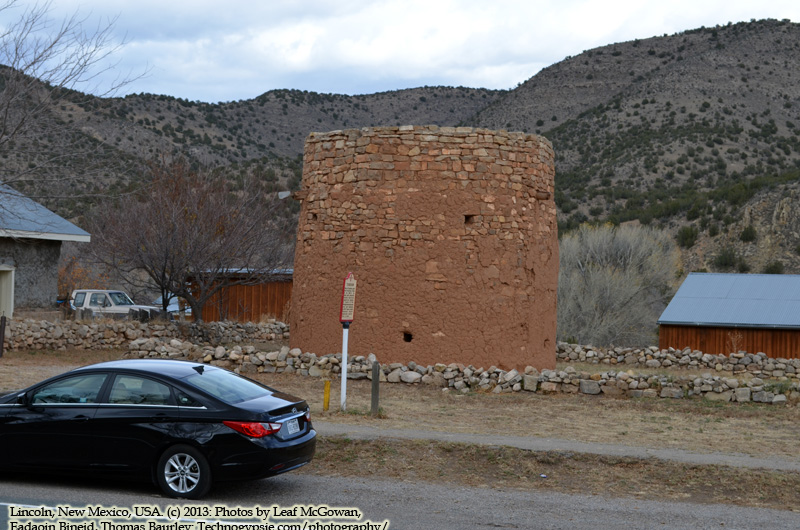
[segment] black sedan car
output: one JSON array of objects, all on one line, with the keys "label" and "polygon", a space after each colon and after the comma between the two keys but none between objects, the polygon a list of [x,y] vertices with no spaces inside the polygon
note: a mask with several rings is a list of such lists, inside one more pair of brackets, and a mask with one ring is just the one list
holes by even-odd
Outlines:
[{"label": "black sedan car", "polygon": [[167,496],[196,499],[207,493],[213,481],[257,479],[293,470],[310,462],[315,452],[316,434],[311,423],[307,403],[224,369],[197,363],[174,360],[141,359],[107,362],[79,368],[0,398],[0,466],[11,469],[84,474],[88,471],[110,474],[115,477],[135,477],[151,479]]}]

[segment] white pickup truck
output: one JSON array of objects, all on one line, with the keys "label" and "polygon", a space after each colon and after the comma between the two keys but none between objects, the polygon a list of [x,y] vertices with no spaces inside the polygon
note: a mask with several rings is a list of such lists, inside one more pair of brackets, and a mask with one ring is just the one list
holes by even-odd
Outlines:
[{"label": "white pickup truck", "polygon": [[152,318],[158,315],[163,311],[159,307],[135,304],[125,292],[117,290],[80,289],[72,291],[71,300],[72,309],[79,310],[91,309],[94,314],[117,318],[124,318],[132,316],[132,310],[136,311],[136,317],[140,319],[142,314],[146,314],[146,318]]}]

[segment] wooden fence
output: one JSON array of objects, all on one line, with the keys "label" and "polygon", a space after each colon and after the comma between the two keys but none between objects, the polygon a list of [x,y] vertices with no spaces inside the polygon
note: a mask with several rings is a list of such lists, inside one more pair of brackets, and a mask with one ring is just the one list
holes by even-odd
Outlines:
[{"label": "wooden fence", "polygon": [[232,320],[242,322],[259,322],[268,318],[275,318],[281,321],[286,321],[290,304],[292,289],[292,280],[270,282],[261,284],[233,286],[222,290],[209,300],[203,311],[203,320],[210,321]]}]

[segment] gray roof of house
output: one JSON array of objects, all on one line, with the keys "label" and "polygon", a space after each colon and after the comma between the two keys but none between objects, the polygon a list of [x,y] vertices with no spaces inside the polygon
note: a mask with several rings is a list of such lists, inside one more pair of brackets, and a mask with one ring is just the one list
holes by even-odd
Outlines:
[{"label": "gray roof of house", "polygon": [[800,328],[800,275],[690,273],[659,319],[658,324],[696,326],[786,328]]},{"label": "gray roof of house", "polygon": [[0,237],[24,238],[90,242],[90,234],[36,202],[5,185],[0,184]]}]

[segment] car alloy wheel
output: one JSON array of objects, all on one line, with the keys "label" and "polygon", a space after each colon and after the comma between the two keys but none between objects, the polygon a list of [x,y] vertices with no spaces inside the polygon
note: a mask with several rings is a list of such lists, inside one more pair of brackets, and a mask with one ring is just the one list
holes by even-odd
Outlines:
[{"label": "car alloy wheel", "polygon": [[168,449],[160,458],[158,465],[157,479],[162,490],[167,496],[193,499],[197,499],[206,494],[211,484],[211,472],[206,460],[200,452],[188,445],[177,445]]}]

